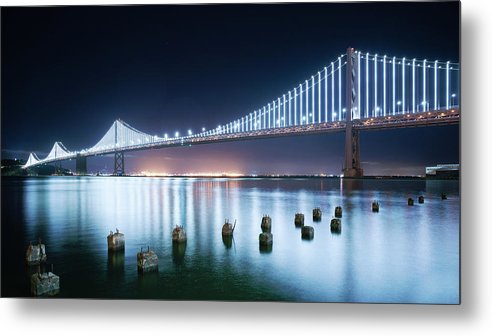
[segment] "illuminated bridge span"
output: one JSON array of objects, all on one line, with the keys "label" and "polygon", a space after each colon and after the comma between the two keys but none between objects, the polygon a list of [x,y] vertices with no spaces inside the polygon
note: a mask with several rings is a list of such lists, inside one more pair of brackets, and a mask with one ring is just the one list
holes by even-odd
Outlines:
[{"label": "illuminated bridge span", "polygon": [[306,134],[336,132],[345,132],[345,158],[343,176],[355,177],[362,176],[363,172],[360,164],[359,133],[364,130],[457,124],[460,119],[459,96],[460,68],[458,63],[399,58],[361,52],[349,47],[347,52],[290,90],[263,106],[245,115],[211,129],[194,134],[189,130],[187,135],[153,136],[137,130],[121,120],[116,120],[102,138],[93,147],[71,152],[60,142],[56,142],[46,158],[40,159],[35,153],[31,153],[24,169],[58,161],[76,159],[76,172],[84,175],[87,171],[87,157],[92,156],[114,154],[114,175],[124,174],[124,152],[209,143]]}]

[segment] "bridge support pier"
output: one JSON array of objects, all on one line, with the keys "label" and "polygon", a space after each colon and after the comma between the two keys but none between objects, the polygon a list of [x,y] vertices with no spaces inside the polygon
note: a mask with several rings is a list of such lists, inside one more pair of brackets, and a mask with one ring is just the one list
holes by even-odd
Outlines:
[{"label": "bridge support pier", "polygon": [[77,155],[76,160],[76,174],[79,175],[87,175],[87,157],[83,156]]},{"label": "bridge support pier", "polygon": [[345,145],[345,159],[344,168],[342,172],[344,177],[355,177],[355,178],[363,176],[363,170],[360,165],[360,152],[359,131],[353,129],[351,122],[347,122],[346,128]]},{"label": "bridge support pier", "polygon": [[124,152],[117,152],[115,153],[114,164],[114,170],[113,175],[116,176],[120,176],[125,175],[124,162]]},{"label": "bridge support pier", "polygon": [[352,118],[360,118],[360,111],[356,108],[360,99],[358,89],[358,78],[359,66],[355,51],[353,48],[348,48],[347,51],[346,87],[346,112],[345,149],[345,156],[344,167],[342,171],[344,177],[363,177],[363,171],[360,165],[360,156],[359,131],[352,128]]}]

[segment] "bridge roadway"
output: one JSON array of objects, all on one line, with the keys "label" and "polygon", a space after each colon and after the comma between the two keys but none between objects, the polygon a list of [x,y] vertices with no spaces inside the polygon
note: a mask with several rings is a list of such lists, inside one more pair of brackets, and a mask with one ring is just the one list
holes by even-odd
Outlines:
[{"label": "bridge roadway", "polygon": [[[104,150],[87,152],[81,151],[63,157],[46,160],[42,160],[37,164],[43,164],[74,159],[78,156],[84,157],[108,155],[117,152],[125,152],[166,148],[225,142],[251,140],[286,136],[344,132],[346,127],[346,121],[344,121],[315,124],[301,125],[260,130],[203,136],[189,136],[176,139],[158,140],[147,144],[131,146],[112,148]],[[400,114],[382,117],[358,119],[352,121],[352,128],[359,131],[432,126],[459,124],[460,118],[460,108],[452,108],[448,110],[438,110],[416,113]]]}]

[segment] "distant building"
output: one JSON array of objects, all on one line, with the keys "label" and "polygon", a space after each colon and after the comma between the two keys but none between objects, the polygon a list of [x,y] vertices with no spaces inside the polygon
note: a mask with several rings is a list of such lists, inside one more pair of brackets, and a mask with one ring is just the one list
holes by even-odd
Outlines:
[{"label": "distant building", "polygon": [[430,167],[426,167],[426,177],[448,178],[458,178],[459,176],[459,171],[460,165],[458,164],[438,164],[438,165]]}]

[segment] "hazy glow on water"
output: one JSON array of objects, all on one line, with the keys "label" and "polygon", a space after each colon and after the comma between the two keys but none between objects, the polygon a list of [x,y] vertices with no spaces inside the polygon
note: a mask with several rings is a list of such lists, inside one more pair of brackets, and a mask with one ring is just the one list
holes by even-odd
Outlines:
[{"label": "hazy glow on water", "polygon": [[[301,301],[459,303],[459,204],[458,181],[361,180],[317,179],[251,179],[52,177],[2,181],[2,296],[29,296],[28,272],[22,264],[26,246],[41,236],[46,244],[49,264],[53,262],[55,273],[61,276],[61,297],[153,298],[158,299],[275,300]],[[159,269],[157,273],[138,276],[135,253],[148,246],[159,256]],[[260,251],[258,239],[262,214],[271,215],[274,240],[271,252]],[[116,228],[125,234],[126,248],[122,254],[107,254],[106,235]],[[300,229],[294,227],[294,215],[297,211],[305,213],[305,224],[315,227],[314,241],[301,240]],[[172,248],[171,231],[176,224],[183,225],[189,238],[186,246]],[[225,218],[238,221],[232,244],[222,241],[221,228]],[[329,223],[338,204],[343,207],[342,230],[340,234],[331,233]],[[312,222],[312,209],[318,206],[323,210],[322,222]],[[380,213],[371,213],[371,202],[375,199],[380,202]],[[408,196],[415,198],[415,207],[406,206]],[[425,195],[425,204],[417,204],[418,195]],[[441,191],[448,193],[448,200],[440,200]],[[5,251],[10,251],[11,258],[4,258]]]}]

